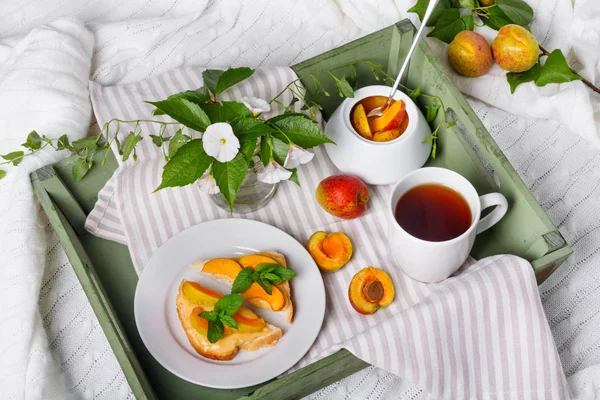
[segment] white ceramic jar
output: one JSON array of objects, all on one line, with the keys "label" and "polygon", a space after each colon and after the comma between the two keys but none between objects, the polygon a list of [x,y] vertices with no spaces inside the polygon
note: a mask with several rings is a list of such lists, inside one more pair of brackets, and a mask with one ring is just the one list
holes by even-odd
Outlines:
[{"label": "white ceramic jar", "polygon": [[431,151],[431,142],[423,143],[431,134],[431,130],[425,118],[416,105],[407,95],[398,90],[393,99],[404,101],[409,121],[406,131],[398,138],[388,142],[376,142],[363,138],[352,126],[350,113],[356,103],[367,97],[374,96],[388,96],[391,87],[376,85],[364,87],[356,91],[354,98],[346,98],[332,115],[325,128],[325,132],[329,138],[336,142],[336,146],[328,143],[325,147],[330,158],[337,168],[343,173],[357,176],[367,184],[380,185],[395,183],[412,171],[422,167],[427,160]]}]

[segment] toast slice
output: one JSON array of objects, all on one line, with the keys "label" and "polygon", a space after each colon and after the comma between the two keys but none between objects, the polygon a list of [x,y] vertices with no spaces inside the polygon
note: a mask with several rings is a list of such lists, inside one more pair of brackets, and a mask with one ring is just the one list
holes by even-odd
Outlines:
[{"label": "toast slice", "polygon": [[265,325],[248,332],[243,332],[239,320],[238,325],[240,331],[226,327],[223,337],[215,343],[210,343],[205,333],[198,329],[198,323],[194,324],[194,318],[199,321],[198,313],[202,311],[211,311],[214,307],[211,301],[199,301],[197,296],[187,296],[184,292],[184,285],[191,283],[194,288],[200,288],[218,299],[221,295],[194,282],[183,280],[180,285],[176,301],[176,306],[179,319],[182,326],[190,343],[197,353],[207,358],[215,360],[230,360],[234,358],[239,350],[252,351],[262,348],[276,345],[282,334],[282,329],[266,323],[250,310],[242,306],[234,318],[239,314],[246,317],[259,319]]},{"label": "toast slice", "polygon": [[[251,292],[247,291],[242,294],[248,303],[256,307],[272,310],[281,316],[290,323],[293,321],[293,316],[294,310],[291,295],[291,289],[289,280],[274,285],[281,293],[283,297],[283,306],[274,311],[271,303],[265,299],[270,297],[261,287],[254,283],[252,288],[254,293],[259,292],[262,297],[253,296]],[[235,279],[235,275],[225,273],[228,271],[217,271],[207,272],[204,268],[208,261],[199,261],[190,265],[191,269],[200,274],[209,275],[231,285]],[[230,259],[238,262],[245,257],[252,256],[261,256],[266,257],[287,268],[287,263],[284,255],[274,250],[268,250],[234,257]],[[240,265],[244,267],[248,265]]]}]

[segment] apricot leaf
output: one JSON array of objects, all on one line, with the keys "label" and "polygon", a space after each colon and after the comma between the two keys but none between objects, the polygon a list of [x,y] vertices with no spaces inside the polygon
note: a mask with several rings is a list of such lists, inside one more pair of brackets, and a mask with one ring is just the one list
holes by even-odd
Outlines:
[{"label": "apricot leaf", "polygon": [[486,15],[481,17],[482,22],[487,26],[495,30],[498,30],[504,26],[513,23],[513,21],[509,19],[507,15],[498,7],[494,6],[486,10]]},{"label": "apricot leaf", "polygon": [[225,163],[215,161],[212,167],[212,173],[218,187],[228,203],[232,212],[233,210],[233,206],[238,190],[246,176],[248,169],[248,162],[244,154],[243,155],[240,151],[233,160]]},{"label": "apricot leaf", "polygon": [[459,9],[451,8],[443,11],[433,30],[428,35],[428,36],[437,38],[449,44],[459,32],[465,30],[465,23],[461,17]]},{"label": "apricot leaf", "polygon": [[518,73],[509,72],[506,76],[510,87],[511,94],[515,92],[516,89],[520,84],[528,82],[536,81],[540,75],[540,71],[541,67],[540,64],[536,64],[530,70]]},{"label": "apricot leaf", "polygon": [[522,0],[496,0],[495,3],[498,8],[512,21],[512,23],[526,27],[531,23],[533,16],[533,9],[526,3]]},{"label": "apricot leaf", "polygon": [[468,30],[474,30],[474,19],[473,15],[465,15],[461,17],[461,18],[465,25],[465,29]]},{"label": "apricot leaf", "polygon": [[[162,175],[162,181],[160,185],[155,191],[168,187],[184,186],[192,183],[201,177],[208,168],[214,159],[204,152],[203,144],[201,139],[194,139],[180,147],[172,158],[168,161],[163,170]],[[174,145],[172,140],[171,145]]]},{"label": "apricot leaf", "polygon": [[563,83],[583,79],[569,67],[565,57],[558,48],[550,53],[540,71],[539,77],[535,80],[536,86],[544,86],[550,83]]},{"label": "apricot leaf", "polygon": [[[436,7],[430,17],[426,25],[428,26],[432,26],[436,25],[442,14],[444,10],[450,9],[452,7],[449,0],[441,0]],[[417,14],[422,22],[426,9],[429,4],[429,0],[418,0],[416,4],[407,11],[412,12]]]}]

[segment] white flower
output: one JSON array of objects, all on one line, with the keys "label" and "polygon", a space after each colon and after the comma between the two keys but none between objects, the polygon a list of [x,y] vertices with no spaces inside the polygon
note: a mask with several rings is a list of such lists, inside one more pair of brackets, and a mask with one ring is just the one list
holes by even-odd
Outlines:
[{"label": "white flower", "polygon": [[200,188],[203,192],[210,194],[216,194],[220,192],[220,190],[216,183],[215,179],[211,173],[207,173],[201,178],[198,181]]},{"label": "white flower", "polygon": [[297,167],[302,164],[305,164],[311,161],[314,156],[314,154],[296,145],[292,145],[289,149],[284,163],[284,167],[292,169]]},{"label": "white flower", "polygon": [[266,101],[260,98],[243,96],[240,100],[253,114],[257,114],[263,112],[269,112],[271,109],[271,105]]},{"label": "white flower", "polygon": [[280,165],[275,161],[271,160],[267,166],[262,168],[260,172],[258,172],[258,180],[265,183],[272,184],[278,183],[282,180],[286,180],[290,178],[293,172],[287,170]]},{"label": "white flower", "polygon": [[208,126],[202,138],[203,142],[203,148],[208,155],[213,157],[220,162],[229,162],[238,154],[240,146],[239,140],[234,134],[231,126],[227,123],[219,122]]}]

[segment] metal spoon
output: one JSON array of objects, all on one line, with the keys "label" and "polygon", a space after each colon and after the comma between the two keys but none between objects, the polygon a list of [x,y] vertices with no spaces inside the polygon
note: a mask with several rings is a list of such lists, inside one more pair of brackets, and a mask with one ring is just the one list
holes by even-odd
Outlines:
[{"label": "metal spoon", "polygon": [[420,26],[414,38],[410,48],[405,58],[398,75],[393,85],[387,101],[383,106],[371,110],[366,116],[370,118],[382,116],[384,111],[389,107],[403,75],[409,63],[411,57],[414,51],[428,20],[433,12],[439,0],[430,0]]}]

